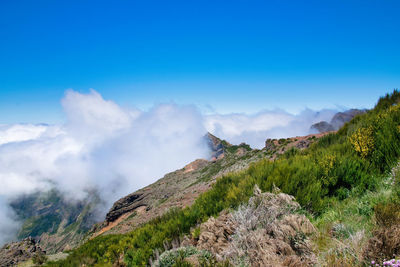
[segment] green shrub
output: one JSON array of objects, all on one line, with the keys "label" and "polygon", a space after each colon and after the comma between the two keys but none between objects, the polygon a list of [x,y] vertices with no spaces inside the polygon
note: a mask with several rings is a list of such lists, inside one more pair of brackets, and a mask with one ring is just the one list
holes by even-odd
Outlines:
[{"label": "green shrub", "polygon": [[185,259],[191,256],[196,255],[200,263],[201,262],[205,262],[209,261],[212,257],[211,253],[207,251],[201,250],[199,250],[194,247],[182,247],[180,248],[167,251],[160,255],[159,259],[154,263],[154,267],[164,267],[187,266],[193,266],[189,263],[185,261]]}]

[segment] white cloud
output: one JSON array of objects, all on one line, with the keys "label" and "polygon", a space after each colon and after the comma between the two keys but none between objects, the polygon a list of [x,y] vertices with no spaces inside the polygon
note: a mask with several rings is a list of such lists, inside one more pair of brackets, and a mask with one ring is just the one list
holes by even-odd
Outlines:
[{"label": "white cloud", "polygon": [[136,118],[138,114],[124,110],[114,102],[104,100],[100,94],[91,89],[89,94],[82,94],[72,90],[68,90],[61,102],[68,121],[66,126],[70,134],[80,139],[91,138],[89,139],[98,138],[103,139],[108,137],[114,133],[121,130],[128,129],[131,125],[132,121]]},{"label": "white cloud", "polygon": [[44,125],[40,126],[30,125],[12,125],[14,126],[1,125],[0,128],[0,145],[13,142],[17,142],[36,139],[37,138],[45,131],[47,127]]}]

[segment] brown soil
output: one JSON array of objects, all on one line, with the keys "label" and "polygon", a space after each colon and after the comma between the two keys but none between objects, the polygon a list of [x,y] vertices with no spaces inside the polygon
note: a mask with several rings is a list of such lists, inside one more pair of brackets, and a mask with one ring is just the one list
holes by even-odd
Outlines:
[{"label": "brown soil", "polygon": [[[126,218],[128,217],[136,211],[134,211],[132,212],[126,213],[121,216],[116,220],[112,222],[109,222],[105,227],[101,229],[97,232],[93,234],[90,238],[91,239],[92,239],[110,230],[116,226]],[[141,208],[140,206],[138,209]]]}]

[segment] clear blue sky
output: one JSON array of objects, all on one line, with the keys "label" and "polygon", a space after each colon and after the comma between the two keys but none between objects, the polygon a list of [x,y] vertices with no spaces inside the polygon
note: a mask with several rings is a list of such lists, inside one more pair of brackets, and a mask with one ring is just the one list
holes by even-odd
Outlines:
[{"label": "clear blue sky", "polygon": [[114,1],[41,1],[1,0],[0,5],[0,123],[29,122],[58,122],[63,119],[59,101],[67,88],[84,92],[92,88],[121,105],[147,108],[154,103],[170,101],[186,104],[195,103],[205,111],[230,112],[250,112],[278,107],[296,112],[305,107],[317,109],[337,105],[351,107],[372,107],[378,96],[400,86],[400,1],[343,0],[289,1],[282,0],[210,1],[154,1],[150,0]]}]

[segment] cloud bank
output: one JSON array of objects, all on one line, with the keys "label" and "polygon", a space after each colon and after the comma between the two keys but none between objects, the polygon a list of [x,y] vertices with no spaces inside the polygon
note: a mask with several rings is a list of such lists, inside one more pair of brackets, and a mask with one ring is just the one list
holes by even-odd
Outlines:
[{"label": "cloud bank", "polygon": [[82,199],[87,196],[87,192],[93,189],[98,190],[106,205],[104,212],[119,198],[155,181],[167,173],[175,170],[198,158],[209,158],[209,150],[203,138],[207,131],[232,143],[248,142],[252,147],[262,148],[266,138],[271,137],[275,138],[307,134],[312,123],[322,120],[330,120],[335,111],[327,110],[319,112],[307,110],[297,115],[290,114],[282,110],[266,111],[255,114],[202,115],[196,107],[171,104],[158,105],[147,111],[123,108],[115,103],[104,99],[94,89],[85,95],[69,89],[61,102],[67,119],[64,125],[34,125],[28,124],[0,125],[0,213],[0,244],[10,240],[18,227],[11,209],[8,205],[9,201],[21,195],[56,188],[69,199]]},{"label": "cloud bank", "polygon": [[12,222],[11,212],[7,205],[8,201],[22,194],[48,190],[54,187],[71,199],[83,199],[88,191],[94,188],[99,191],[109,207],[117,199],[155,181],[166,173],[180,168],[192,160],[208,157],[208,149],[203,140],[206,130],[203,125],[201,115],[194,106],[179,106],[172,104],[159,105],[146,112],[123,109],[114,102],[105,100],[94,90],[87,94],[81,94],[74,91],[67,91],[62,103],[67,119],[66,124],[57,126],[35,125],[20,125],[0,126],[0,211],[0,244],[12,237],[3,233],[15,232]]},{"label": "cloud bank", "polygon": [[225,139],[234,144],[238,144],[242,142],[247,142],[252,148],[263,148],[266,138],[283,138],[306,135],[310,133],[310,126],[315,123],[324,120],[329,121],[337,111],[328,109],[320,111],[315,111],[307,109],[299,114],[294,115],[278,109],[279,110],[263,111],[252,115],[242,114],[235,114],[219,115],[221,114],[210,115],[205,118],[205,126],[208,131],[221,138]]}]

